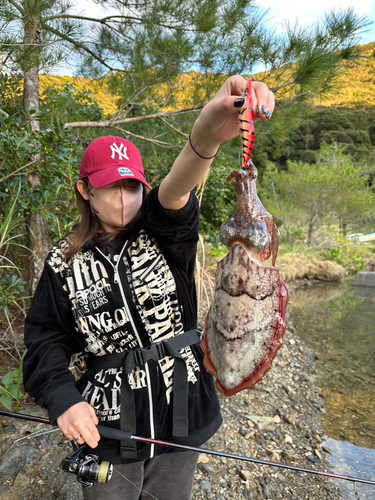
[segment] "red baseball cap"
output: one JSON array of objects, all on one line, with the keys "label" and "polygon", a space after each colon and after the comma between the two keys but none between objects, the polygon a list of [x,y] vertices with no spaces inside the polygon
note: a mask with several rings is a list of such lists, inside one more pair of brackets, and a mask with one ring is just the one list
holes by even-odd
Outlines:
[{"label": "red baseball cap", "polygon": [[93,187],[99,189],[104,187],[114,182],[129,178],[137,180],[141,182],[148,187],[152,187],[147,182],[144,176],[141,154],[135,145],[129,141],[120,137],[110,136],[105,136],[95,140],[89,145],[85,151],[81,162],[80,175],[80,179],[88,178]]}]

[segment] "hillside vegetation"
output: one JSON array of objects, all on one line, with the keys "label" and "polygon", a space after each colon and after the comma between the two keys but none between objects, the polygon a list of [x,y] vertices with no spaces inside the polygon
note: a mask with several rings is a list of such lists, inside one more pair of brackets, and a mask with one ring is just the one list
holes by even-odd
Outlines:
[{"label": "hillside vegetation", "polygon": [[[356,108],[375,106],[375,42],[360,47],[360,57],[357,63],[347,62],[344,74],[338,77],[338,82],[328,95],[323,96],[315,101],[316,105],[329,107],[340,106]],[[102,107],[105,114],[113,114],[118,108],[119,96],[111,90],[108,80],[108,76],[98,80],[91,80],[87,78],[79,77],[46,75],[42,74],[40,80],[40,94],[43,99],[43,92],[48,88],[55,85],[62,86],[69,82],[79,91],[88,91],[93,99]],[[194,72],[177,77],[180,81],[178,93],[174,97],[183,109],[194,104],[191,91],[193,81],[196,86],[197,78],[205,79],[209,78]],[[165,93],[166,85],[160,85],[159,92],[162,97],[168,97]]]},{"label": "hillside vegetation", "polygon": [[354,108],[367,108],[371,106],[375,106],[375,42],[366,45],[360,46],[360,58],[357,64],[353,63],[347,63],[345,73],[339,77],[339,84],[334,93],[321,99],[316,103],[322,106],[342,106]]}]

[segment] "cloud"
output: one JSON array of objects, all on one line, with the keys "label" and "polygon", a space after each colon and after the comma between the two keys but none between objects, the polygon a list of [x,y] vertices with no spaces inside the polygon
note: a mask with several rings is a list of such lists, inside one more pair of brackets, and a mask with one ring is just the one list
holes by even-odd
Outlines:
[{"label": "cloud", "polygon": [[[288,0],[288,3],[284,0],[258,0],[257,5],[262,9],[269,9],[267,18],[272,25],[278,25],[280,29],[287,20],[293,26],[297,21],[300,26],[307,26],[317,21],[323,17],[324,13],[346,9],[352,6],[356,14],[360,16],[368,16],[369,21],[375,21],[375,4],[374,0],[362,0],[354,6],[352,0],[316,0],[308,2],[304,2],[300,0]],[[375,25],[369,28],[368,32],[363,37],[364,44],[375,40]]]}]

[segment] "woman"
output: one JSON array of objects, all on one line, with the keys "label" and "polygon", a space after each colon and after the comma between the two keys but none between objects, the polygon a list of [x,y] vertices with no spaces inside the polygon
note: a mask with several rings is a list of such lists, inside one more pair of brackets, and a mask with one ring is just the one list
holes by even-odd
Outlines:
[{"label": "woman", "polygon": [[[221,425],[220,408],[211,376],[205,371],[198,337],[194,271],[199,224],[199,204],[192,191],[207,173],[221,143],[238,136],[238,109],[243,105],[246,82],[240,75],[228,79],[215,98],[204,107],[192,130],[189,140],[160,186],[151,190],[145,178],[140,153],[133,144],[119,137],[102,137],[90,144],[83,157],[76,192],[81,218],[79,228],[55,245],[49,255],[26,320],[25,343],[28,349],[24,364],[25,388],[38,404],[48,409],[51,421],[57,424],[67,438],[88,446],[103,460],[111,460],[118,472],[108,483],[84,490],[84,498],[140,499],[183,500],[191,498],[198,453],[182,452],[147,444],[122,442],[100,438],[96,424],[128,430],[137,435],[199,446],[209,439]],[[253,98],[257,117],[267,121],[274,109],[274,97],[265,84],[253,82]],[[69,368],[70,357],[76,353],[83,353],[75,364],[83,371],[77,384]]]}]

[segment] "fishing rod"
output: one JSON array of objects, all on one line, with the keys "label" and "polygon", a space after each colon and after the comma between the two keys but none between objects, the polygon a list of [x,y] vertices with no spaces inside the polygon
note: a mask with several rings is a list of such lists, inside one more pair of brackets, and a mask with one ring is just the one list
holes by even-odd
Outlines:
[{"label": "fishing rod", "polygon": [[30,421],[38,423],[48,424],[51,425],[50,419],[38,417],[30,415],[0,410],[0,416],[12,417],[13,418]]},{"label": "fishing rod", "polygon": [[[98,425],[97,428],[100,434],[104,437],[111,439],[130,442],[132,440],[148,444],[152,444],[167,447],[184,450],[193,451],[200,453],[228,458],[267,466],[280,468],[322,476],[337,479],[349,481],[355,483],[362,483],[375,486],[375,481],[351,476],[342,475],[311,469],[269,461],[261,459],[223,452],[187,445],[180,444],[149,438],[142,437],[131,434],[131,432]],[[20,419],[46,424],[51,424],[50,420],[43,418],[28,415],[9,412],[0,410],[0,415]],[[87,445],[84,445],[76,449],[74,453],[68,457],[76,456],[78,451],[82,450]],[[75,472],[72,470],[67,470],[67,472]],[[108,471],[109,476],[112,471]],[[105,481],[97,481],[100,482],[107,482]]]}]

